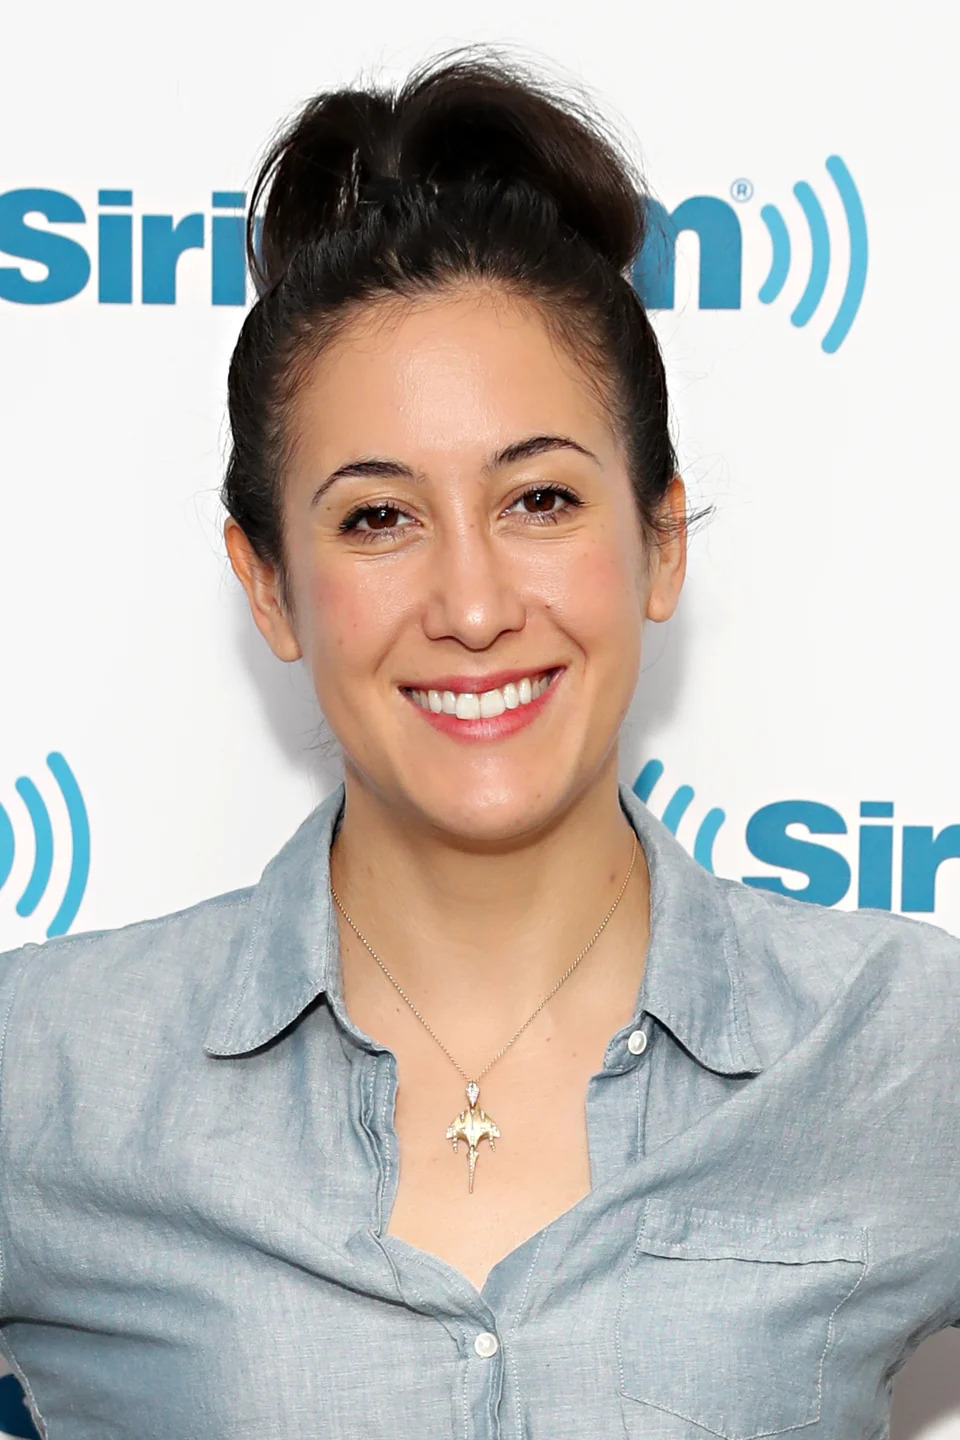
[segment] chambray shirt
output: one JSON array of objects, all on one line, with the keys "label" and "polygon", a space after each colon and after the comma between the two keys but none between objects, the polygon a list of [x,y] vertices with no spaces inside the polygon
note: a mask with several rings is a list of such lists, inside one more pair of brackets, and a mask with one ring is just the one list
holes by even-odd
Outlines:
[{"label": "chambray shirt", "polygon": [[0,958],[0,1344],[25,1385],[38,1428],[53,1440],[610,1440],[748,1439],[801,1432],[827,1440],[886,1437],[892,1377],[924,1336],[960,1320],[959,1125],[960,943],[934,927],[876,912],[836,913],[716,878],[699,867],[625,786],[619,802],[640,837],[651,870],[651,941],[633,1018],[613,1035],[586,1091],[591,1193],[496,1264],[479,1292],[456,1268],[386,1233],[398,1172],[395,1055],[353,1025],[342,1000],[336,918],[329,894],[329,848],[343,809],[342,787],[316,808],[253,885],[156,920],[21,948]]}]

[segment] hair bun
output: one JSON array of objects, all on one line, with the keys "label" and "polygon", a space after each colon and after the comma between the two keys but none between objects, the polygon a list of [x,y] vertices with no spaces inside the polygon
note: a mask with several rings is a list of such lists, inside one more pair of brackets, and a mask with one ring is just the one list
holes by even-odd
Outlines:
[{"label": "hair bun", "polygon": [[635,258],[643,239],[643,190],[638,176],[601,120],[582,101],[552,94],[544,82],[495,54],[473,50],[440,56],[415,71],[398,90],[351,89],[322,93],[309,102],[273,144],[255,181],[250,209],[252,241],[255,214],[267,196],[257,248],[251,247],[251,265],[261,286],[268,289],[282,276],[297,249],[358,225],[373,207],[385,208],[404,193],[493,185],[530,187],[552,202],[560,223],[574,230],[620,272]]}]

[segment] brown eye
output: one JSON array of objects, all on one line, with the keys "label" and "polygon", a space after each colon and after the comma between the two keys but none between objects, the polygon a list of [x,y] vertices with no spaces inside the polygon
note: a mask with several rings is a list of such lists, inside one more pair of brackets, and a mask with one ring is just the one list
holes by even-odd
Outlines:
[{"label": "brown eye", "polygon": [[395,526],[400,513],[398,507],[387,505],[382,505],[365,510],[364,515],[368,528],[375,529],[389,529]]},{"label": "brown eye", "polygon": [[382,536],[397,536],[402,529],[409,528],[414,522],[397,502],[385,501],[378,504],[360,506],[345,517],[338,527],[341,533],[354,535],[359,539],[370,540]]},{"label": "brown eye", "polygon": [[535,489],[525,493],[522,499],[529,513],[542,513],[553,509],[555,501],[559,498],[556,490],[548,489]]},{"label": "brown eye", "polygon": [[582,504],[578,497],[565,488],[551,484],[532,487],[519,496],[508,508],[516,513],[519,506],[524,513],[543,522],[556,523],[565,512],[571,511]]}]

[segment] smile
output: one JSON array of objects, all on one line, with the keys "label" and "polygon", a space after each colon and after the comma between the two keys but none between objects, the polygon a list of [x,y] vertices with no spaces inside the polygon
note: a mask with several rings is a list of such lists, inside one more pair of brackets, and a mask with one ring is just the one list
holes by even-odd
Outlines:
[{"label": "smile", "polygon": [[557,671],[545,671],[523,677],[518,682],[481,692],[428,689],[404,689],[406,693],[423,709],[436,714],[444,713],[462,720],[474,720],[480,718],[496,718],[506,711],[529,705],[547,689]]},{"label": "smile", "polygon": [[400,687],[403,694],[433,727],[455,738],[477,740],[505,739],[533,722],[549,699],[564,666],[518,677],[497,687],[473,691],[464,689]]}]

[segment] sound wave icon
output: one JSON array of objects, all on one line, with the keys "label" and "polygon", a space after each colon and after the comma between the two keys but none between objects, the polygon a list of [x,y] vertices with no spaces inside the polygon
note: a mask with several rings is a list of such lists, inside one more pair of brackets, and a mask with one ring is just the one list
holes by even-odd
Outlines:
[{"label": "sound wave icon", "polygon": [[[838,155],[832,155],[825,161],[826,168],[838,191],[845,213],[849,235],[849,271],[840,305],[821,343],[822,349],[831,354],[837,350],[849,331],[860,305],[865,285],[868,257],[867,229],[864,211],[856,186],[846,165]],[[804,327],[814,314],[824,294],[831,263],[831,240],[824,211],[812,187],[801,180],[792,189],[807,221],[812,245],[811,269],[803,292],[790,317],[793,326]],[[791,265],[791,242],[787,226],[776,205],[764,205],[760,212],[769,232],[772,244],[772,258],[769,272],[757,297],[765,304],[772,303],[781,293]]]},{"label": "sound wave icon", "polygon": [[[89,873],[90,839],[88,816],[78,784],[67,762],[59,752],[51,752],[46,758],[46,763],[62,794],[70,826],[72,851],[68,879],[61,902],[46,932],[48,938],[66,933],[75,918],[84,894]],[[37,786],[29,778],[22,776],[15,781],[15,787],[24,805],[33,833],[33,866],[24,890],[16,905],[17,915],[28,917],[34,913],[50,882],[54,855],[54,832],[50,814]],[[16,851],[14,826],[5,808],[0,804],[0,889],[7,882],[13,867]]]},{"label": "sound wave icon", "polygon": [[[707,814],[700,825],[694,841],[693,858],[708,871],[714,873],[713,848],[717,833],[727,817],[724,810],[714,807]],[[695,790],[688,785],[682,785],[675,790],[662,813],[662,821],[670,832],[676,835],[680,823],[694,798]],[[664,770],[663,762],[652,758],[644,766],[633,785],[632,790],[644,804],[648,804],[652,793]]]}]

